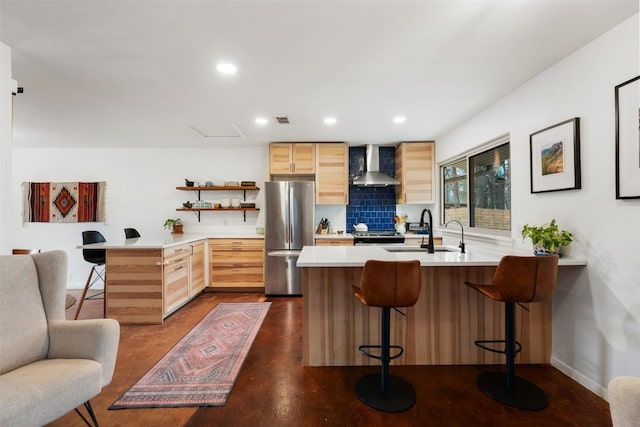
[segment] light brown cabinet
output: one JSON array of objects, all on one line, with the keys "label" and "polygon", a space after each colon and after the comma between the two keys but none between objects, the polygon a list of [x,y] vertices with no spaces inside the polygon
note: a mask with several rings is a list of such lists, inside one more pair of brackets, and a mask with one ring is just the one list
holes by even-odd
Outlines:
[{"label": "light brown cabinet", "polygon": [[269,170],[271,175],[311,175],[315,174],[315,143],[271,143],[269,147]]},{"label": "light brown cabinet", "polygon": [[[424,239],[424,243],[426,244],[428,240],[428,235],[405,235],[405,239],[404,244],[406,246],[418,246],[422,244]],[[434,245],[438,246],[442,246],[442,237],[434,237]]]},{"label": "light brown cabinet", "polygon": [[206,287],[206,283],[205,279],[206,275],[206,270],[205,266],[206,260],[205,241],[204,240],[196,242],[190,244],[191,248],[191,271],[190,292],[189,294],[191,298],[196,295]]},{"label": "light brown cabinet", "polygon": [[263,289],[264,285],[264,239],[209,239],[209,266],[210,286],[214,288],[244,288],[258,290],[257,288]]},{"label": "light brown cabinet", "polygon": [[396,148],[396,178],[401,182],[396,187],[396,202],[399,204],[427,204],[434,203],[435,193],[434,189],[435,183],[435,142],[402,142]]},{"label": "light brown cabinet", "polygon": [[317,143],[316,148],[316,204],[341,205],[347,205],[349,192],[348,181],[348,145],[345,143]]},{"label": "light brown cabinet", "polygon": [[163,311],[165,316],[172,312],[188,300],[190,292],[191,249],[190,244],[182,244],[184,245],[175,246],[164,250],[163,259],[164,270],[163,271]]},{"label": "light brown cabinet", "polygon": [[353,239],[341,238],[337,238],[333,239],[329,238],[325,238],[321,239],[315,239],[315,245],[318,246],[352,246],[355,244],[354,243]]}]

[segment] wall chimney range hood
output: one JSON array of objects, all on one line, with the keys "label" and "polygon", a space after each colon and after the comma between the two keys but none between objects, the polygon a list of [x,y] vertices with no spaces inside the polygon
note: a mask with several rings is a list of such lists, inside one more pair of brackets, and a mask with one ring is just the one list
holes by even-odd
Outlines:
[{"label": "wall chimney range hood", "polygon": [[397,185],[401,183],[399,181],[381,172],[379,166],[379,147],[375,145],[366,145],[366,172],[361,176],[353,180],[353,185],[360,186],[382,187],[392,185]]}]

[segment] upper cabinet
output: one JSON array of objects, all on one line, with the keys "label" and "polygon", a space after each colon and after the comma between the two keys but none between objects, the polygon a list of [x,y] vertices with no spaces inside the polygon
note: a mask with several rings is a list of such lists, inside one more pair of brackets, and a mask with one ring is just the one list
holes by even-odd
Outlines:
[{"label": "upper cabinet", "polygon": [[271,143],[269,150],[269,170],[271,175],[314,175],[316,163],[315,156],[315,143]]},{"label": "upper cabinet", "polygon": [[396,187],[396,202],[399,204],[430,204],[435,202],[435,142],[402,142],[396,148],[396,178],[401,182]]},{"label": "upper cabinet", "polygon": [[345,143],[317,143],[316,148],[316,204],[344,205],[348,204],[348,196],[349,192],[348,181],[348,145]]}]

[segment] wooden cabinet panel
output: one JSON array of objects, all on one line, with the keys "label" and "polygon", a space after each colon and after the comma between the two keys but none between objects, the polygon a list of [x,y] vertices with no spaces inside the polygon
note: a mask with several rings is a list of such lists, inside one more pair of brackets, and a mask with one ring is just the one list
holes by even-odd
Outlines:
[{"label": "wooden cabinet panel", "polygon": [[318,246],[353,246],[354,242],[353,239],[346,239],[342,238],[344,239],[315,239],[315,245]]},{"label": "wooden cabinet panel", "polygon": [[209,239],[210,261],[210,286],[223,288],[230,287],[264,287],[264,239]]},{"label": "wooden cabinet panel", "polygon": [[294,174],[315,174],[315,143],[295,143],[292,148],[293,153],[292,157],[293,169]]},{"label": "wooden cabinet panel", "polygon": [[269,170],[271,175],[311,175],[315,174],[315,143],[272,143],[269,147]]},{"label": "wooden cabinet panel", "polygon": [[190,290],[189,294],[191,298],[201,291],[206,287],[205,276],[206,271],[205,266],[206,259],[205,248],[205,240],[202,241],[191,243],[191,273]]},{"label": "wooden cabinet panel", "polygon": [[138,249],[134,250],[122,249],[107,249],[106,254],[106,277],[107,281],[105,297],[105,316],[115,319],[124,324],[161,324],[163,319],[163,282],[162,249]]},{"label": "wooden cabinet panel", "polygon": [[[413,236],[405,236],[405,240],[404,245],[407,246],[418,246],[422,244],[423,235],[415,235]],[[442,237],[435,237],[434,235],[434,245],[439,246],[443,245],[442,244]],[[424,241],[426,245],[428,238],[428,236],[424,236]]]},{"label": "wooden cabinet panel", "polygon": [[348,204],[348,145],[345,143],[318,143],[316,146],[316,204],[344,205]]},{"label": "wooden cabinet panel", "polygon": [[173,311],[188,299],[189,295],[189,260],[188,259],[177,262],[170,262],[169,265],[165,266],[164,277],[164,309],[165,315],[170,313]]},{"label": "wooden cabinet panel", "polygon": [[406,142],[399,144],[396,148],[396,177],[400,181],[400,185],[396,186],[396,202],[399,204],[421,204],[434,203],[435,193],[435,142]]}]

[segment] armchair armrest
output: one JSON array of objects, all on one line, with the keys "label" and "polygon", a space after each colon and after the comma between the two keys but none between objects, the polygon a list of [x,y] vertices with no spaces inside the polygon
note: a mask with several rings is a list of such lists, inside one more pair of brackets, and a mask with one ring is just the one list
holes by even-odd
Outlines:
[{"label": "armchair armrest", "polygon": [[91,320],[61,321],[49,322],[49,346],[48,359],[89,359],[94,360],[101,364],[103,369],[102,388],[111,382],[114,370],[119,342],[119,323],[113,319],[91,319]]}]

